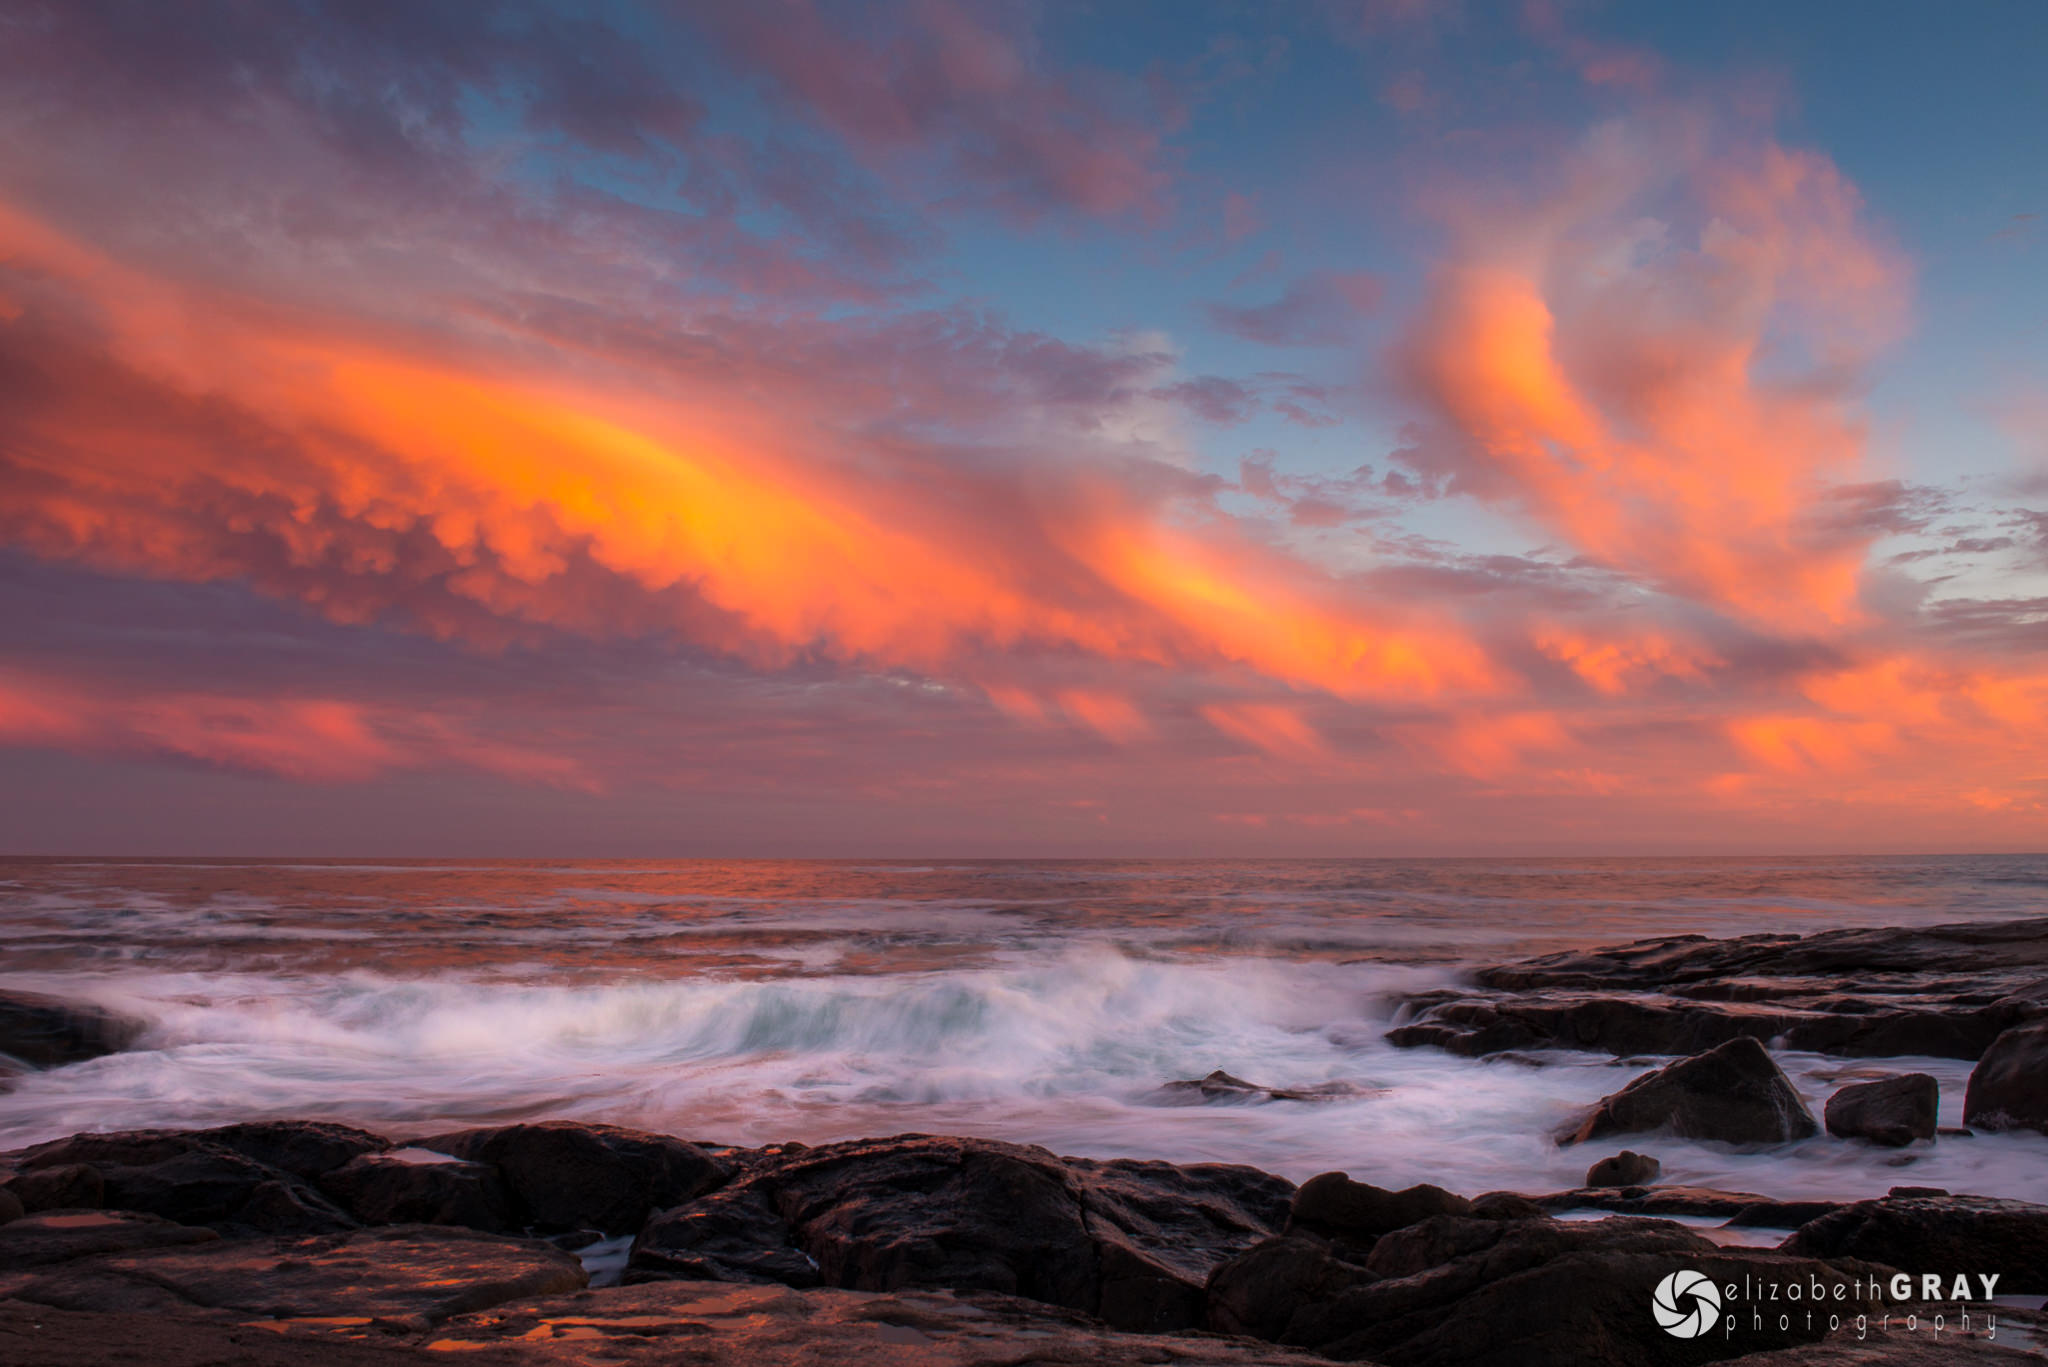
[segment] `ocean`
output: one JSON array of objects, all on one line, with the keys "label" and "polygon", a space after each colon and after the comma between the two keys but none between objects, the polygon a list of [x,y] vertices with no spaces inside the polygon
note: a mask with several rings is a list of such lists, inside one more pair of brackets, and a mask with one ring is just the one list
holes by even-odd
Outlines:
[{"label": "ocean", "polygon": [[[618,1122],[720,1143],[811,1142],[916,1131],[1034,1142],[1069,1155],[1250,1163],[1298,1180],[1334,1168],[1387,1187],[1429,1181],[1465,1193],[1572,1188],[1600,1150],[1556,1148],[1550,1131],[1647,1065],[1569,1054],[1544,1067],[1393,1048],[1382,1039],[1401,993],[1454,983],[1469,965],[1679,932],[1717,936],[2021,917],[2048,908],[2048,856],[1237,861],[482,861],[0,860],[0,986],[103,1001],[155,1024],[137,1050],[24,1077],[0,1099],[0,1150],[81,1130],[206,1125],[259,1117],[333,1118],[407,1138],[471,1124],[554,1117]],[[2048,1202],[2048,1145],[2037,1135],[1985,1135],[1896,1152],[1822,1138],[1761,1154],[1662,1138],[1637,1143],[1664,1161],[1664,1180],[1808,1199],[1861,1198],[1904,1183]],[[1343,1083],[1358,1090],[1333,1101],[1189,1105],[1159,1088],[1219,1069],[1270,1087]],[[1817,1114],[1845,1060],[1785,1052],[1779,1059]],[[1943,1124],[1960,1124],[1966,1061],[1884,1060],[1940,1079]]]}]

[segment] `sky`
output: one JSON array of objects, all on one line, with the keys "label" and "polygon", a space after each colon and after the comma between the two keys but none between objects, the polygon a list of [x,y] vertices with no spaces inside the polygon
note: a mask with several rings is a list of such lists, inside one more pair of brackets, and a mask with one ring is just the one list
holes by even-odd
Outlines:
[{"label": "sky", "polygon": [[600,3],[0,0],[0,853],[536,856],[1255,856],[2048,850],[2048,218],[2048,7],[2027,1],[1679,5],[1528,0]]}]

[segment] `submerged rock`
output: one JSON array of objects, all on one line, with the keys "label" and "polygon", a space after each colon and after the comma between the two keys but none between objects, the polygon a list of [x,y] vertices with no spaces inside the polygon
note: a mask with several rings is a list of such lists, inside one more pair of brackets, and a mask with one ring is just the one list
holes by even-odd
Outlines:
[{"label": "submerged rock", "polygon": [[137,1017],[90,1002],[77,1002],[37,993],[10,991],[0,993],[0,1052],[37,1067],[55,1067],[127,1050],[146,1031],[149,1023]]},{"label": "submerged rock", "polygon": [[1581,1143],[1615,1134],[1668,1132],[1678,1137],[1743,1144],[1780,1144],[1810,1137],[1820,1129],[1795,1090],[1761,1043],[1745,1036],[1639,1077],[1620,1091],[1603,1099],[1581,1120],[1559,1136],[1559,1144]]},{"label": "submerged rock", "polygon": [[1911,1073],[1845,1086],[1832,1095],[1824,1108],[1825,1125],[1829,1134],[1843,1138],[1863,1138],[1883,1146],[1900,1148],[1919,1139],[1931,1139],[1935,1137],[1939,1094],[1937,1079],[1925,1073]]},{"label": "submerged rock", "polygon": [[1638,1187],[1652,1182],[1662,1173],[1661,1163],[1656,1158],[1624,1149],[1619,1153],[1597,1161],[1589,1168],[1585,1178],[1585,1186],[1593,1188],[1608,1187]]},{"label": "submerged rock", "polygon": [[1352,1099],[1381,1094],[1384,1090],[1340,1081],[1299,1088],[1276,1088],[1249,1082],[1218,1069],[1200,1079],[1171,1081],[1158,1089],[1159,1098],[1173,1104],[1241,1103],[1252,1104],[1278,1101],[1325,1102]]},{"label": "submerged rock", "polygon": [[1856,1258],[1911,1271],[1998,1275],[1998,1294],[2048,1295],[2048,1206],[1979,1196],[1951,1195],[1927,1188],[1895,1188],[1888,1197],[1847,1204],[1800,1227],[1780,1246],[1789,1253],[1826,1258]]},{"label": "submerged rock", "polygon": [[1969,1076],[1963,1117],[1967,1125],[1992,1130],[2024,1128],[2048,1132],[2048,1021],[2041,1021],[2004,1031],[1992,1044]]},{"label": "submerged rock", "polygon": [[460,1131],[417,1141],[423,1148],[494,1167],[502,1177],[517,1223],[547,1232],[594,1228],[614,1235],[638,1232],[650,1212],[680,1204],[727,1181],[732,1167],[690,1143],[669,1136],[609,1125],[551,1121]]}]

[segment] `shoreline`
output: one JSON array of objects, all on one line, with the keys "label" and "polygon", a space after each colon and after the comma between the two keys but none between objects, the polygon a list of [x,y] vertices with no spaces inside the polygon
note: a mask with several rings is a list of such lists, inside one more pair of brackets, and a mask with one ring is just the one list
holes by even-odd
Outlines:
[{"label": "shoreline", "polygon": [[[1934,1277],[1968,1316],[1982,1352],[2032,1334],[2048,1284],[2048,1205],[1900,1182],[1884,1197],[1843,1203],[1796,1190],[1728,1192],[1658,1180],[1657,1146],[1689,1140],[1757,1153],[1812,1139],[1898,1155],[1975,1142],[1968,1129],[1936,1126],[1933,1080],[1884,1068],[1879,1048],[1930,1043],[1972,1063],[1965,1122],[2048,1152],[2046,919],[1961,926],[1716,939],[1676,937],[1475,969],[1471,987],[1416,995],[1389,1032],[1399,1047],[1500,1055],[1537,1071],[1566,1043],[1636,1065],[1551,1141],[1591,1163],[1585,1187],[1522,1193],[1375,1186],[1372,1155],[1299,1184],[1246,1165],[1079,1158],[995,1140],[911,1134],[817,1145],[728,1146],[573,1120],[492,1126],[398,1139],[328,1122],[254,1121],[210,1129],[79,1134],[0,1157],[0,1245],[0,1326],[24,1304],[85,1316],[156,1312],[188,1325],[301,1339],[573,1361],[533,1344],[662,1339],[746,1305],[724,1337],[734,1353],[748,1342],[740,1322],[780,1322],[788,1340],[748,1346],[757,1361],[800,1360],[798,1321],[855,1328],[922,1316],[927,1326],[889,1351],[957,1349],[984,1334],[1070,1341],[1080,1361],[1160,1360],[1162,1337],[1221,1361],[1387,1360],[1399,1363],[1677,1361],[1645,1298],[1673,1268],[1702,1269],[1731,1288],[1825,1284],[1836,1326],[1757,1328],[1683,1361],[1754,1355],[1762,1362],[1871,1361],[1870,1325],[1933,1303]],[[138,1024],[89,1005],[16,997],[0,1018],[56,1067],[132,1045]],[[1759,1036],[1793,1029],[1849,1060],[1823,1118],[1810,1113]],[[1188,1105],[1315,1107],[1319,1097],[1221,1073],[1169,1084]],[[1683,1042],[1698,1047],[1663,1063],[1634,1049]],[[1503,1357],[1472,1351],[1520,1324]],[[1965,973],[1945,961],[1961,941],[1975,954]],[[1886,1340],[1894,1357],[1928,1341]]]}]

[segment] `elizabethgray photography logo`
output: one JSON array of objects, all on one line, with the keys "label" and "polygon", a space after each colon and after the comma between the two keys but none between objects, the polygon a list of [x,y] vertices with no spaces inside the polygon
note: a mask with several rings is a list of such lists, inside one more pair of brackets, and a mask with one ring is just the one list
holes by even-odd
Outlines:
[{"label": "elizabethgray photography logo", "polygon": [[1713,1327],[1719,1318],[1722,1303],[1719,1290],[1712,1279],[1702,1272],[1686,1269],[1668,1274],[1657,1286],[1653,1294],[1652,1311],[1658,1325],[1676,1338],[1690,1339],[1701,1337]]},{"label": "elizabethgray photography logo", "polygon": [[[1802,1328],[1832,1333],[1847,1329],[1863,1340],[1871,1330],[1976,1334],[1995,1341],[1997,1320],[1991,1306],[2002,1274],[1894,1274],[1887,1278],[1761,1280],[1748,1275],[1722,1285],[1700,1270],[1685,1268],[1668,1273],[1652,1290],[1651,1313],[1659,1328],[1679,1339],[1701,1338],[1719,1323],[1728,1338],[1743,1330],[1786,1332]],[[1747,1306],[1747,1315],[1737,1312],[1737,1305]],[[1913,1310],[1891,1309],[1911,1303]]]}]

